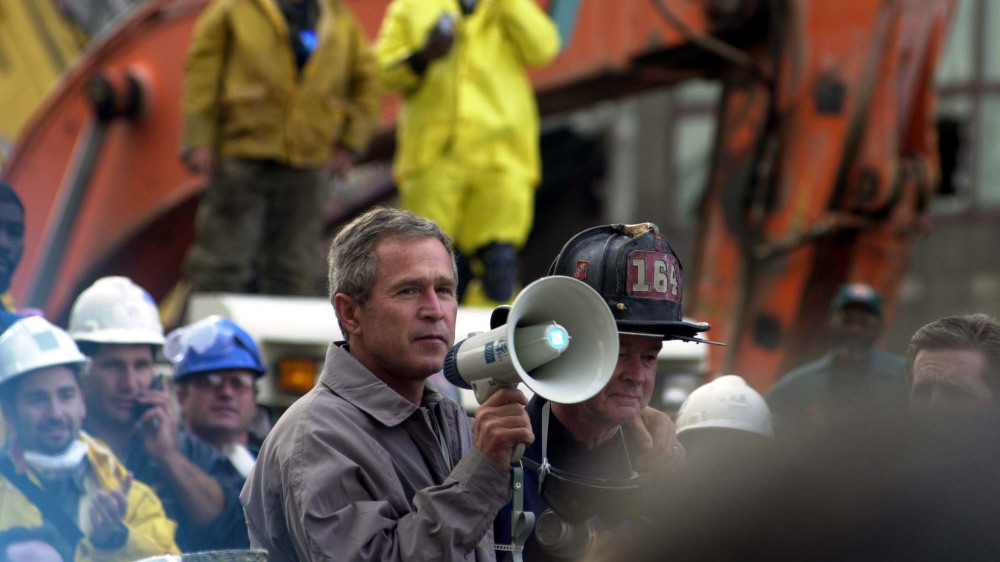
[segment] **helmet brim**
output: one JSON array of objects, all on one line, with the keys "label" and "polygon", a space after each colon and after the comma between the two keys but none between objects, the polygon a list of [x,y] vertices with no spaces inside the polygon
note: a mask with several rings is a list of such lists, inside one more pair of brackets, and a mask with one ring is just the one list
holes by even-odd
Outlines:
[{"label": "helmet brim", "polygon": [[136,328],[112,328],[90,331],[77,330],[69,332],[71,337],[77,342],[83,342],[99,344],[143,345],[162,346],[165,341],[163,334],[152,330],[144,330]]},{"label": "helmet brim", "polygon": [[697,337],[699,333],[704,332],[710,329],[710,325],[703,322],[669,321],[665,322],[637,322],[617,321],[619,335],[633,335],[659,338],[663,340],[677,340],[723,346],[727,344]]}]

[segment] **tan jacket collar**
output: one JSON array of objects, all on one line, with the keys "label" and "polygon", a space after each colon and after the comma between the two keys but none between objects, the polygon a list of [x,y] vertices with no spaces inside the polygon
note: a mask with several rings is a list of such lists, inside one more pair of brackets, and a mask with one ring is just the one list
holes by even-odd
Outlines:
[{"label": "tan jacket collar", "polygon": [[[393,427],[403,422],[417,411],[418,407],[391,389],[352,356],[339,342],[330,345],[320,380],[323,385],[388,427]],[[432,408],[442,401],[443,397],[426,382],[423,397],[423,407]]]}]

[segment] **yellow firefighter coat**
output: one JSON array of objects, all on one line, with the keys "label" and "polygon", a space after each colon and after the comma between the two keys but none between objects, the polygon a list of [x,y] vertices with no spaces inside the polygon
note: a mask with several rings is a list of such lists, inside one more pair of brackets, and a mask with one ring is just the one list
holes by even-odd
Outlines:
[{"label": "yellow firefighter coat", "polygon": [[[81,540],[76,549],[75,561],[126,562],[160,554],[176,554],[180,552],[174,541],[176,523],[166,517],[159,499],[150,488],[135,479],[131,485],[127,500],[128,506],[124,522],[129,531],[127,541],[121,548],[113,550],[100,550],[93,546],[87,537]],[[81,432],[81,437],[89,447],[87,456],[92,469],[86,480],[86,492],[81,499],[79,513],[86,514],[89,508],[92,496],[99,490],[120,489],[128,471],[115,456],[109,447],[100,441]],[[43,521],[40,510],[32,503],[8,480],[0,475],[0,530],[18,526],[40,526]],[[76,519],[80,528],[85,535],[90,531],[89,517],[81,516]],[[37,484],[39,480],[29,471],[28,476]]]},{"label": "yellow firefighter coat", "polygon": [[323,165],[338,145],[363,153],[373,131],[380,108],[377,68],[367,40],[355,17],[341,0],[317,0],[321,11],[317,23],[317,47],[299,74],[290,42],[287,21],[274,0],[216,0],[207,7],[197,23],[188,53],[183,99],[182,151],[207,147],[214,148],[220,159],[247,158],[276,160],[298,168]]}]

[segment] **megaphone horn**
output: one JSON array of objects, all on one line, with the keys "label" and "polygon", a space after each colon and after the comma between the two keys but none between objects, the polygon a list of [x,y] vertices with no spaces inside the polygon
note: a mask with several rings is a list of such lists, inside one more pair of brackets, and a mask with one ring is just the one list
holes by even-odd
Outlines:
[{"label": "megaphone horn", "polygon": [[577,403],[587,400],[602,390],[612,376],[617,363],[618,349],[618,334],[613,315],[601,296],[587,284],[567,276],[552,276],[540,279],[530,284],[521,291],[510,309],[506,324],[464,340],[455,345],[445,358],[444,374],[451,383],[463,388],[472,388],[480,404],[500,388],[524,382],[533,392],[549,400],[560,403]]}]

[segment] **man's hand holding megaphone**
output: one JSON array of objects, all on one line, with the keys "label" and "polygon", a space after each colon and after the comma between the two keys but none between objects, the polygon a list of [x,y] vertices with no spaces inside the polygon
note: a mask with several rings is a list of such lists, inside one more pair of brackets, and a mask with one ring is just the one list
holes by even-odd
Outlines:
[{"label": "man's hand holding megaphone", "polygon": [[506,467],[510,465],[515,448],[520,444],[530,445],[534,440],[529,417],[523,407],[527,402],[526,396],[518,389],[511,387],[504,387],[494,393],[476,409],[473,445],[492,458],[502,466]]}]

